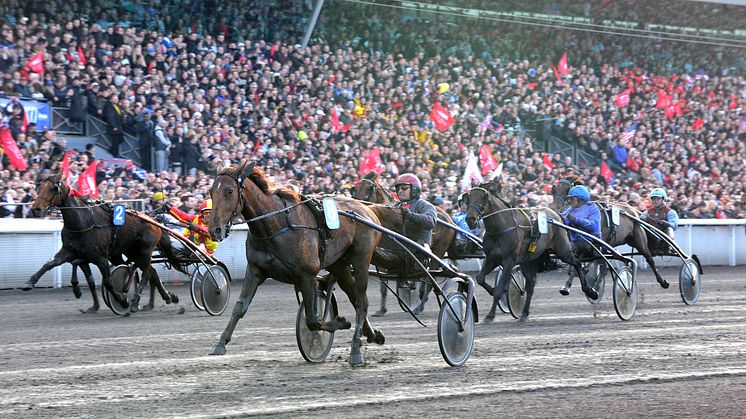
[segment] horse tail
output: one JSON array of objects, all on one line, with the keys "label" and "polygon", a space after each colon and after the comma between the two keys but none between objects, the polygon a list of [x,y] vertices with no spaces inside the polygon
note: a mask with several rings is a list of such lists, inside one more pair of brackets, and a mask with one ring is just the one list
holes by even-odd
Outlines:
[{"label": "horse tail", "polygon": [[188,266],[194,262],[190,259],[193,259],[191,252],[187,249],[174,247],[172,243],[169,235],[164,232],[158,244],[158,248],[160,252],[174,268],[188,276]]}]

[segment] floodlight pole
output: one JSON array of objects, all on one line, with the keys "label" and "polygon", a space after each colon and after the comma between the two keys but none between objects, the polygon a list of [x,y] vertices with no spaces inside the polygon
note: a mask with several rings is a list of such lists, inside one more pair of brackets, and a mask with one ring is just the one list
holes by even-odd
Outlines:
[{"label": "floodlight pole", "polygon": [[306,48],[310,40],[311,35],[317,23],[317,21],[324,3],[324,0],[317,0],[313,13],[311,20],[308,25],[306,29],[302,43],[302,47]]}]

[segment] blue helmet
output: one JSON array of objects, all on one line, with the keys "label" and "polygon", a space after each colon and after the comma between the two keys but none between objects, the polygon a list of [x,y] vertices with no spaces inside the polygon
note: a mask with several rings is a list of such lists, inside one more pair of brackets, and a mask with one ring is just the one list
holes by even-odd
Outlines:
[{"label": "blue helmet", "polygon": [[568,193],[567,197],[573,197],[573,196],[585,201],[590,201],[590,193],[586,186],[580,185],[576,185],[571,188]]},{"label": "blue helmet", "polygon": [[655,197],[661,197],[664,202],[668,200],[667,195],[664,189],[660,188],[654,188],[651,192],[650,194],[650,198]]}]

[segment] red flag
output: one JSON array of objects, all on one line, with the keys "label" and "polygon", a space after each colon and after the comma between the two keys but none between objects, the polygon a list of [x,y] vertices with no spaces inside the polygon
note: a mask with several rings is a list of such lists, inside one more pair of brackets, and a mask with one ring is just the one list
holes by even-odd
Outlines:
[{"label": "red flag", "polygon": [[615,99],[615,103],[618,108],[625,107],[629,104],[630,98],[630,91],[629,89],[624,91],[617,95]]},{"label": "red flag", "polygon": [[332,109],[331,112],[331,123],[333,127],[336,132],[347,132],[351,126],[351,124],[343,125],[340,123],[338,114],[337,113],[336,109]]},{"label": "red flag", "polygon": [[88,196],[92,198],[99,198],[99,193],[96,181],[96,167],[97,163],[95,160],[78,176],[78,184],[80,193],[84,196]]},{"label": "red flag", "polygon": [[536,82],[530,82],[532,83],[528,83],[528,87],[532,90],[536,88],[537,84]]},{"label": "red flag", "polygon": [[675,115],[676,111],[674,106],[670,106],[664,110],[664,114],[669,120],[673,120]]},{"label": "red flag", "polygon": [[731,96],[731,100],[729,106],[729,110],[733,110],[737,108],[738,107],[737,96],[738,95],[734,94]]},{"label": "red flag", "polygon": [[22,108],[23,117],[22,126],[22,132],[26,133],[27,132],[27,128],[29,124],[29,122],[27,114],[25,111],[26,110]]},{"label": "red flag", "polygon": [[607,183],[610,182],[611,179],[614,175],[612,171],[609,167],[605,162],[601,162],[601,175],[606,179]]},{"label": "red flag", "polygon": [[447,109],[441,106],[439,102],[436,102],[430,114],[430,118],[434,123],[438,130],[443,131],[447,130],[455,121],[451,114],[449,113]]},{"label": "red flag", "polygon": [[497,169],[498,164],[488,144],[485,144],[480,147],[479,155],[480,154],[479,158],[481,167],[481,172],[483,176],[487,174],[487,172]]},{"label": "red flag", "polygon": [[371,171],[374,171],[379,174],[384,170],[384,166],[381,160],[379,147],[374,147],[367,155],[360,164],[359,171],[362,176]]},{"label": "red flag", "polygon": [[0,127],[0,145],[3,149],[4,153],[8,156],[11,165],[21,171],[25,171],[28,166],[26,161],[10,132],[9,128],[5,127]]},{"label": "red flag", "polygon": [[567,63],[567,53],[565,52],[559,61],[557,67],[557,71],[563,76],[568,74],[569,73],[569,69]]},{"label": "red flag", "polygon": [[656,108],[660,109],[664,109],[668,107],[671,103],[672,97],[667,94],[662,90],[658,90],[658,97],[656,105]]},{"label": "red flag", "polygon": [[68,178],[69,178],[70,174],[70,156],[73,152],[73,150],[67,150],[64,155],[62,164],[61,165],[61,170],[63,177]]},{"label": "red flag", "polygon": [[545,154],[543,157],[543,161],[544,165],[547,169],[551,170],[555,167],[548,155]]},{"label": "red flag", "polygon": [[564,85],[564,83],[561,78],[555,66],[553,65],[551,66],[555,76],[557,79],[560,85]]},{"label": "red flag", "polygon": [[42,50],[35,54],[29,57],[26,64],[27,69],[32,72],[40,74],[43,74],[44,70],[44,51]]},{"label": "red flag", "polygon": [[77,50],[79,61],[81,65],[87,65],[87,60],[81,47],[79,45]]},{"label": "red flag", "polygon": [[261,145],[261,141],[258,137],[257,139],[254,148],[254,154],[256,154],[258,153],[260,149],[262,144]]},{"label": "red flag", "polygon": [[692,128],[695,130],[697,130],[701,128],[703,126],[704,122],[701,118],[697,118],[693,124],[692,123]]}]

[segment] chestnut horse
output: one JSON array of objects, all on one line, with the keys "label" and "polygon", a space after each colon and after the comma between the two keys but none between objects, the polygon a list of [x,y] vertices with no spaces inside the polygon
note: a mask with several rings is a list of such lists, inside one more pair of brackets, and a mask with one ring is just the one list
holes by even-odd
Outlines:
[{"label": "chestnut horse", "polygon": [[[102,276],[102,283],[117,301],[124,305],[130,304],[131,311],[138,311],[140,294],[145,283],[149,281],[157,287],[161,296],[167,304],[178,301],[178,297],[168,292],[162,284],[158,275],[151,265],[152,252],[157,246],[161,252],[175,268],[186,274],[187,272],[184,264],[171,244],[169,237],[160,228],[144,221],[129,213],[125,214],[125,224],[120,227],[113,226],[113,214],[102,207],[109,204],[97,205],[90,205],[78,197],[70,194],[70,188],[60,176],[54,175],[42,180],[38,186],[38,195],[31,208],[45,210],[50,207],[57,207],[63,215],[62,248],[31,277],[24,286],[24,290],[30,290],[46,272],[55,267],[67,263],[80,266],[84,273],[93,297],[93,306],[84,312],[96,312],[100,306],[94,281],[88,264],[91,263],[97,266]],[[127,296],[112,287],[110,276],[110,261],[116,265],[124,264],[123,255],[143,272],[143,280],[138,286],[132,302],[127,301]],[[80,292],[74,271],[73,282],[75,295],[79,298]],[[148,306],[153,307],[153,293],[151,289],[151,300]]]},{"label": "chestnut horse", "polygon": [[[358,184],[352,191],[352,196],[362,201],[389,206],[395,202],[394,196],[381,185],[380,175],[374,171],[370,171],[363,176]],[[439,258],[443,258],[446,253],[454,254],[452,246],[455,242],[456,231],[441,224],[437,223],[432,232],[431,252]],[[391,211],[384,208],[374,206],[373,209],[384,227],[401,234],[403,227],[400,216],[391,216]],[[432,290],[432,286],[429,282],[425,282],[425,286],[420,288],[420,298],[419,303],[413,310],[414,314],[419,314],[424,308],[424,304],[430,291]],[[437,217],[440,221],[456,226],[449,214],[441,208],[436,206]],[[382,247],[393,248],[398,245],[388,242],[386,236],[382,241]],[[380,289],[383,303],[388,289],[382,281]],[[380,315],[385,313],[384,305],[376,315]],[[432,268],[439,268],[437,264],[433,262]]]},{"label": "chestnut horse", "polygon": [[[244,164],[220,170],[210,190],[213,206],[209,231],[214,240],[222,241],[228,234],[234,218],[240,215],[248,222],[249,230],[246,246],[247,268],[241,293],[226,327],[211,354],[223,356],[239,319],[246,314],[258,287],[269,277],[295,286],[302,294],[307,327],[311,330],[322,330],[330,332],[351,327],[350,322],[340,316],[332,321],[322,321],[315,305],[318,283],[317,275],[322,268],[332,273],[331,280],[336,280],[355,308],[357,320],[351,346],[350,365],[364,365],[365,361],[361,350],[363,333],[370,342],[384,344],[385,338],[381,332],[372,328],[367,317],[368,305],[367,293],[368,271],[371,259],[382,233],[340,215],[340,228],[332,230],[320,224],[308,204],[310,200],[304,200],[294,191],[284,188],[274,188],[262,170],[253,163]],[[379,224],[376,215],[362,203],[343,196],[335,196],[339,211],[352,211]]]},{"label": "chestnut horse", "polygon": [[[627,203],[617,202],[595,202],[601,213],[601,227],[602,239],[614,248],[626,244],[635,249],[643,256],[655,275],[657,281],[664,289],[669,287],[669,283],[663,279],[657,270],[649,244],[648,236],[644,228],[629,217],[621,216],[617,227],[612,221],[611,212],[611,207],[617,207],[623,212],[639,217],[639,212]],[[584,184],[577,175],[568,175],[559,180],[552,188],[553,201],[550,207],[559,213],[564,209],[568,192],[572,186]],[[601,264],[602,275],[606,272],[607,268],[605,264]],[[572,274],[566,284],[568,289],[572,283]],[[601,281],[602,277],[600,275],[597,281]]]},{"label": "chestnut horse", "polygon": [[[475,228],[480,219],[484,221],[485,233],[483,240],[485,261],[476,279],[493,297],[493,305],[485,319],[486,323],[494,319],[496,306],[503,294],[507,291],[508,279],[515,265],[519,265],[526,280],[526,302],[519,321],[524,322],[528,320],[529,310],[537,274],[550,265],[550,250],[560,259],[573,267],[580,277],[583,291],[592,299],[599,297],[596,291],[586,283],[585,276],[581,269],[581,264],[574,254],[568,233],[565,229],[548,223],[548,232],[544,234],[537,234],[537,227],[533,226],[532,214],[536,209],[514,208],[500,196],[502,187],[497,179],[473,187],[468,194],[468,205],[466,221],[470,228]],[[494,288],[486,282],[485,277],[499,265],[503,268],[498,283]],[[547,217],[561,223],[561,217],[551,209],[542,209],[547,212]]]}]

